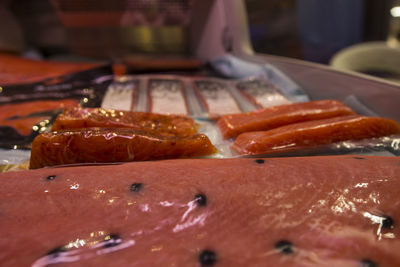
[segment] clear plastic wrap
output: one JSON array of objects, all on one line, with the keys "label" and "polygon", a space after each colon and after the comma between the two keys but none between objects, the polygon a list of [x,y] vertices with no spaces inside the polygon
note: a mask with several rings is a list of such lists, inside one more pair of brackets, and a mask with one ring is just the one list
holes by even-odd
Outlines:
[{"label": "clear plastic wrap", "polygon": [[397,200],[400,192],[400,157],[333,156],[328,157],[270,158],[241,158],[218,160],[199,159],[138,162],[122,164],[47,168],[17,173],[11,172],[0,174],[2,184],[0,190],[2,238],[0,242],[2,266],[31,266],[35,267],[65,265],[88,266],[286,266],[365,266],[400,266],[400,246],[398,221],[400,204]]},{"label": "clear plastic wrap", "polygon": [[78,106],[96,106],[100,105],[105,91],[113,78],[111,65],[106,65],[54,78],[48,79],[30,84],[12,85],[8,85],[0,86],[0,109],[1,113],[0,120],[0,160],[3,170],[13,169],[16,165],[22,168],[27,168],[25,163],[29,160],[31,141],[39,134],[43,132],[48,131],[56,117],[64,108]]},{"label": "clear plastic wrap", "polygon": [[215,120],[223,115],[233,113],[246,112],[262,108],[286,104],[295,102],[287,97],[283,89],[277,87],[264,78],[258,78],[252,77],[234,80],[206,77],[194,77],[167,75],[137,75],[133,76],[125,76],[117,78],[113,84],[109,87],[102,102],[101,107],[106,108],[112,108],[123,110],[188,115],[196,119],[203,120]]},{"label": "clear plastic wrap", "polygon": [[[83,107],[98,107],[115,110],[189,116],[194,119],[198,126],[198,132],[206,135],[217,148],[218,152],[208,157],[216,158],[249,157],[245,155],[240,155],[232,149],[233,139],[224,139],[217,125],[218,119],[227,114],[252,112],[262,109],[304,101],[308,97],[297,90],[295,97],[291,97],[288,92],[272,83],[264,77],[251,77],[233,80],[207,77],[167,75],[128,75],[117,77],[106,75],[104,67],[97,77],[95,72],[90,72],[85,75],[76,76],[65,80],[64,82],[50,85],[38,84],[32,86],[10,87],[3,88],[3,92],[0,96],[0,101],[4,105],[25,103],[34,105],[36,101],[52,100],[53,102],[71,100]],[[257,156],[273,157],[315,155],[344,154],[352,153],[373,155],[377,154],[394,155],[399,155],[399,136],[392,136],[353,141],[345,141],[286,151],[278,149],[272,153]],[[41,118],[42,120],[32,127],[31,133],[25,137],[11,127],[3,125],[0,129],[0,145],[6,149],[0,158],[4,161],[4,165],[17,165],[29,161],[29,153],[20,149],[29,149],[33,139],[38,133],[50,131],[52,123],[61,110],[42,110],[20,115],[12,114],[11,120],[20,119],[24,116]],[[351,95],[344,102],[360,115],[376,115],[373,111],[364,106],[355,96]],[[7,159],[10,155],[8,149],[13,149],[14,158],[13,163],[7,164]]]}]

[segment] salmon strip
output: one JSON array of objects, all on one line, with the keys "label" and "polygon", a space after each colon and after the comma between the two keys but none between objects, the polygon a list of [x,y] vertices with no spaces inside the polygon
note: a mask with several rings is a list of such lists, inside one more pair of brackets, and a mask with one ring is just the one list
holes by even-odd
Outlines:
[{"label": "salmon strip", "polygon": [[96,108],[75,108],[71,109],[68,109],[58,116],[51,129],[55,131],[61,130],[78,129],[92,127],[115,128],[129,128],[137,130],[143,130],[147,131],[174,134],[183,136],[186,135],[191,135],[196,133],[196,125],[193,119],[185,116],[173,115],[167,115],[143,112],[138,112],[122,111],[110,109]]},{"label": "salmon strip", "polygon": [[244,132],[257,131],[264,131],[290,124],[300,122],[334,117],[355,114],[353,110],[339,101],[333,100],[319,100],[321,101],[316,101],[278,106],[258,110],[247,113],[226,115],[219,119],[217,124],[224,139],[235,137]]},{"label": "salmon strip", "polygon": [[32,144],[30,163],[30,168],[34,169],[46,166],[80,163],[96,163],[136,161],[203,156],[215,153],[216,149],[211,143],[207,136],[200,134],[184,137],[165,135],[160,134],[156,135],[147,132],[123,128],[106,129],[100,128],[89,128],[91,129],[76,130],[47,133],[43,133],[36,137]]},{"label": "salmon strip", "polygon": [[0,261],[3,266],[109,266],[120,267],[143,266],[195,266],[236,267],[253,266],[293,267],[338,266],[343,267],[368,266],[391,267],[400,266],[400,157],[325,156],[321,157],[254,159],[249,158],[172,160],[128,163],[119,165],[52,168],[0,174],[1,185],[0,190]]},{"label": "salmon strip", "polygon": [[357,140],[385,136],[400,133],[400,126],[396,121],[384,118],[374,117],[369,117],[353,115],[299,123],[289,125],[281,127],[268,131],[261,131],[244,133],[238,136],[232,147],[239,153],[243,155],[247,155],[266,154],[281,151],[296,150],[313,146],[320,145],[349,140]]}]

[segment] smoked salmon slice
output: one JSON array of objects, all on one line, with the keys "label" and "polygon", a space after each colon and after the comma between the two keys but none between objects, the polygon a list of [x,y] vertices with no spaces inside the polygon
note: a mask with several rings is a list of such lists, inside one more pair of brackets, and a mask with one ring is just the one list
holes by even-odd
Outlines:
[{"label": "smoked salmon slice", "polygon": [[193,119],[185,116],[173,115],[167,115],[143,112],[120,111],[118,110],[98,108],[74,108],[65,110],[61,115],[60,113],[53,125],[52,130],[54,131],[86,128],[91,127],[114,128],[129,128],[137,130],[142,130],[154,132],[167,133],[175,135],[191,135],[196,133],[196,125]]},{"label": "smoked salmon slice", "polygon": [[0,56],[0,85],[7,85],[37,82],[43,80],[81,71],[89,70],[89,69],[102,66],[98,64],[76,62],[76,63],[32,60],[7,54],[1,53]]},{"label": "smoked salmon slice", "polygon": [[224,139],[235,137],[244,132],[257,131],[264,131],[290,124],[300,122],[334,117],[355,114],[353,110],[339,101],[333,100],[322,100],[318,101],[291,104],[271,107],[246,113],[226,115],[220,118],[217,124]]},{"label": "smoked salmon slice", "polygon": [[396,121],[384,118],[374,117],[369,117],[354,115],[345,116],[326,119],[292,124],[267,131],[247,132],[239,135],[232,146],[234,150],[243,155],[269,154],[269,153],[301,149],[313,146],[328,144],[341,141],[352,140],[358,140],[391,135],[400,133],[400,126]]},{"label": "smoked salmon slice", "polygon": [[86,129],[64,131],[47,133],[42,133],[33,140],[30,161],[30,168],[32,169],[56,165],[80,163],[96,163],[153,160],[202,156],[213,154],[217,151],[206,135],[199,134],[183,137],[160,134],[156,135],[148,132],[135,130],[126,128],[113,128],[109,129],[97,128],[90,128]]},{"label": "smoked salmon slice", "polygon": [[12,127],[16,130],[22,135],[26,136],[30,134],[33,126],[37,123],[42,121],[46,119],[50,119],[48,115],[42,115],[46,113],[50,113],[53,111],[66,108],[70,108],[79,106],[79,101],[72,99],[66,99],[62,100],[48,100],[34,101],[23,103],[6,104],[0,105],[0,126],[8,126]]},{"label": "smoked salmon slice", "polygon": [[251,266],[297,267],[334,266],[346,267],[365,266],[394,267],[400,265],[400,157],[325,156],[321,157],[255,159],[250,158],[170,160],[154,162],[137,162],[118,165],[52,168],[0,174],[1,185],[0,190],[0,261],[3,266],[124,266],[203,266],[234,267]]}]

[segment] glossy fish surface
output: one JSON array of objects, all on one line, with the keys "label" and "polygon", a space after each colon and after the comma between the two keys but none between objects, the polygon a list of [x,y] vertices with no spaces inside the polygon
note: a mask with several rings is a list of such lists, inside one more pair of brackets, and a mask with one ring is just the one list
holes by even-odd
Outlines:
[{"label": "glossy fish surface", "polygon": [[232,145],[233,149],[239,153],[245,155],[267,154],[277,152],[298,150],[315,146],[329,144],[336,142],[352,140],[359,140],[377,137],[387,136],[400,133],[400,126],[396,121],[389,119],[377,117],[369,117],[353,115],[344,116],[326,119],[297,123],[284,126],[267,131],[249,132],[240,134]]},{"label": "glossy fish surface", "polygon": [[88,128],[85,129],[43,133],[37,136],[32,143],[30,162],[31,169],[57,165],[81,163],[105,163],[134,161],[153,160],[176,158],[199,157],[212,154],[217,151],[205,134],[196,134],[189,136],[172,136],[168,134],[157,134],[125,128]]},{"label": "glossy fish surface", "polygon": [[155,133],[167,133],[177,135],[190,135],[196,133],[196,125],[193,119],[188,117],[176,115],[166,115],[153,113],[141,112],[122,111],[110,109],[96,108],[74,108],[72,109],[68,109],[58,116],[52,127],[53,131],[87,128],[90,127],[115,128],[129,128],[137,130],[142,130],[151,131]]},{"label": "glossy fish surface", "polygon": [[0,174],[1,185],[0,192],[0,261],[3,266],[287,266],[342,266],[346,267],[375,266],[385,267],[400,266],[400,159],[395,157],[326,156],[320,157],[257,159],[253,158],[170,160],[154,162],[137,162],[118,165],[52,168]]},{"label": "glossy fish surface", "polygon": [[266,131],[275,128],[294,123],[321,119],[355,114],[353,110],[342,103],[342,102],[334,100],[320,100],[318,101],[314,101],[302,103],[297,103],[278,106],[266,108],[246,113],[225,115],[218,122],[218,126],[223,137],[224,138],[233,138],[244,132],[257,131]]}]

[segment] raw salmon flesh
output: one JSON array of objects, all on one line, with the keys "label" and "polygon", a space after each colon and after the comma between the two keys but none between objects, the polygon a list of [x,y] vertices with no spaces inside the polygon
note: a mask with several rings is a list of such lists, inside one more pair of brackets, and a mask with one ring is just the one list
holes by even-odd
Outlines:
[{"label": "raw salmon flesh", "polygon": [[0,174],[0,261],[2,266],[181,266],[230,266],[336,266],[347,267],[368,266],[391,267],[400,266],[400,159],[395,157],[326,156],[322,157],[255,159],[200,159],[126,163],[119,165],[52,168]]}]

